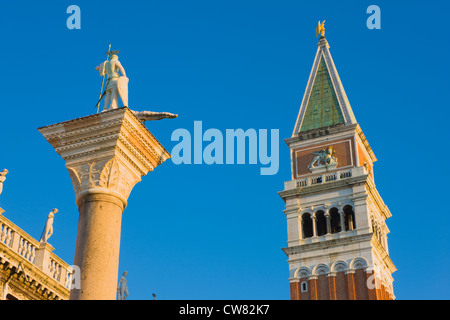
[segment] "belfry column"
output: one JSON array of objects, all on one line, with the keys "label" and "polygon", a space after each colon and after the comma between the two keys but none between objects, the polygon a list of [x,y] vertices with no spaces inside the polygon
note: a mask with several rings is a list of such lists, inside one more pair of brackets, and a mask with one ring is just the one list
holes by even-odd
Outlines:
[{"label": "belfry column", "polygon": [[127,204],[127,199],[133,187],[145,175],[171,156],[151,133],[127,107],[124,107],[44,127],[38,129],[65,161],[74,187],[79,214],[77,237],[74,264],[80,268],[81,289],[71,289],[70,300],[115,300],[118,275],[121,225],[122,214]]}]

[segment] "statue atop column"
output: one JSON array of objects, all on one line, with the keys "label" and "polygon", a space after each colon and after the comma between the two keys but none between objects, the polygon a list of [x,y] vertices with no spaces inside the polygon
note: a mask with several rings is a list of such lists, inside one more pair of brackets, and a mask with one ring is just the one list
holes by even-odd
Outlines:
[{"label": "statue atop column", "polygon": [[[146,175],[171,157],[169,153],[142,122],[162,118],[177,117],[168,113],[160,113],[138,109],[138,113],[132,111],[121,86],[121,79],[130,75],[128,69],[126,74],[122,62],[126,67],[122,52],[120,64],[116,52],[108,51],[108,57],[96,68],[104,77],[104,82],[95,105],[96,109],[108,92],[109,97],[103,112],[97,109],[97,113],[39,128],[39,131],[63,159],[72,181],[79,213],[76,246],[73,264],[79,267],[81,278],[80,287],[71,289],[70,300],[108,300],[125,299],[128,295],[128,289],[126,285],[126,273],[121,277],[119,270],[121,219],[132,189]],[[50,216],[41,240],[47,241],[52,232],[52,216]],[[43,241],[38,248],[52,249]],[[125,103],[122,108],[119,104],[119,95]],[[148,71],[140,64],[142,71],[147,75]],[[143,90],[142,95],[148,96],[148,90]],[[93,76],[99,77],[93,72],[94,64],[91,71]]]},{"label": "statue atop column", "polygon": [[3,187],[3,183],[6,179],[6,175],[9,171],[7,169],[3,169],[2,173],[1,171],[0,174],[0,194],[2,193]]},{"label": "statue atop column", "polygon": [[59,210],[55,208],[49,213],[48,218],[46,223],[42,234],[40,240],[41,243],[46,243],[49,241],[48,240],[53,233],[53,224],[54,216],[58,211]]},{"label": "statue atop column", "polygon": [[127,275],[127,271],[124,271],[122,276],[119,281],[117,289],[117,300],[125,300],[128,296],[129,294],[127,285],[127,281],[126,277]]},{"label": "statue atop column", "polygon": [[[107,78],[105,91],[101,93],[99,102],[97,103],[97,107],[104,96],[105,98],[104,107],[102,112],[109,110],[118,108],[118,97],[120,96],[124,107],[128,107],[128,87],[129,79],[126,75],[125,69],[119,61],[117,55],[120,51],[116,50],[110,51],[111,45],[106,53],[108,59],[95,68],[103,78],[101,92],[103,89],[103,83],[106,76]],[[159,120],[167,118],[172,119],[177,117],[178,115],[167,112],[139,111],[140,112],[131,110],[141,122]]]},{"label": "statue atop column", "polygon": [[122,65],[118,59],[118,55],[119,51],[108,51],[106,54],[112,58],[105,61],[95,68],[99,71],[100,76],[104,77],[107,76],[104,107],[102,111],[106,111],[109,109],[114,109],[118,108],[118,98],[120,94],[123,105],[127,107],[128,105],[128,83],[129,79],[127,78],[125,70]]}]

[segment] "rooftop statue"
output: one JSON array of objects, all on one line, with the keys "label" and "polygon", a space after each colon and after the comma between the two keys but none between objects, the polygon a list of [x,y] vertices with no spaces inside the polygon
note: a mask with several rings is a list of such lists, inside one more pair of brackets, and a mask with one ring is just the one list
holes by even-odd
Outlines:
[{"label": "rooftop statue", "polygon": [[[105,97],[104,106],[102,112],[118,108],[119,102],[119,95],[124,107],[128,107],[128,87],[129,79],[126,75],[125,69],[123,67],[118,58],[118,54],[120,51],[115,50],[111,52],[110,47],[106,54],[108,59],[96,67],[103,79],[101,90],[100,98],[97,104],[97,111],[101,100]],[[148,121],[159,120],[167,118],[172,119],[178,116],[175,114],[164,112],[142,111],[136,111],[130,110],[143,122]],[[106,87],[104,91],[103,90],[105,76],[106,78]]]},{"label": "rooftop statue", "polygon": [[320,33],[321,37],[325,37],[325,28],[324,26],[325,20],[321,23],[319,20],[318,25],[316,28],[316,38]]},{"label": "rooftop statue", "polygon": [[41,242],[47,243],[48,241],[48,240],[53,233],[53,222],[54,216],[58,211],[59,210],[55,208],[49,213],[47,221],[44,228],[43,232],[41,236],[40,241]]},{"label": "rooftop statue", "polygon": [[3,169],[2,173],[1,171],[0,174],[0,194],[2,193],[3,187],[3,183],[6,179],[6,175],[9,171],[7,169]]},{"label": "rooftop statue", "polygon": [[124,271],[122,276],[119,281],[119,283],[117,289],[117,300],[125,300],[128,296],[129,294],[127,285],[127,281],[126,277],[127,275],[127,271]]}]

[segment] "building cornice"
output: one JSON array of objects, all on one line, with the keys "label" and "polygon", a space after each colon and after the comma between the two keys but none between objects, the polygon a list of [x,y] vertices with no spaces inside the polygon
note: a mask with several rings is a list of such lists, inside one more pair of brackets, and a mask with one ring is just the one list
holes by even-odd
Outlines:
[{"label": "building cornice", "polygon": [[[0,243],[0,268],[5,272],[10,274],[8,275],[13,275],[16,281],[20,282],[20,287],[32,294],[37,294],[42,299],[49,300],[68,300],[69,298],[70,290],[63,286],[32,263],[21,256],[2,243]],[[23,271],[17,272],[20,264]]]},{"label": "building cornice", "polygon": [[[337,239],[326,239],[321,241],[293,246],[282,248],[283,252],[288,256],[295,254],[300,254],[308,252],[313,252],[319,250],[319,251],[332,248],[350,244],[359,243],[370,242],[372,237],[372,233],[364,233],[362,234],[358,234],[346,237],[341,237]],[[322,253],[317,256],[322,256]]]},{"label": "building cornice", "polygon": [[53,295],[55,299],[68,299],[69,295],[68,285],[70,276],[73,271],[72,267],[52,252],[54,247],[47,243],[40,243],[23,230],[4,216],[0,215],[0,225],[3,231],[0,237],[0,261],[1,269],[5,272],[9,272],[18,273],[13,270],[21,269],[22,275],[21,281],[35,290],[45,290]]},{"label": "building cornice", "polygon": [[300,133],[295,136],[288,138],[284,140],[288,146],[290,146],[295,143],[300,143],[307,142],[312,144],[316,143],[316,140],[325,138],[331,135],[335,135],[348,132],[350,133],[355,131],[357,124],[350,124],[346,125],[342,124],[338,124],[336,125],[330,126],[323,128],[315,129]]}]

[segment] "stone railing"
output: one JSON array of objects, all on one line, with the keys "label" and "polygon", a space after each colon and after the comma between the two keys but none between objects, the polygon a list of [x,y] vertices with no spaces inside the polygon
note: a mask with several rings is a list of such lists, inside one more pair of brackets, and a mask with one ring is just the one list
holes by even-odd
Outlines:
[{"label": "stone railing", "polygon": [[36,253],[36,249],[39,248],[39,243],[34,239],[19,228],[12,223],[3,216],[0,216],[0,242],[4,244],[18,254],[28,261],[34,263]]},{"label": "stone railing", "polygon": [[330,172],[323,172],[319,174],[312,175],[297,179],[285,182],[285,190],[289,189],[305,187],[313,186],[345,179],[361,175],[366,173],[364,167],[357,167],[355,168],[349,168],[341,170]]},{"label": "stone railing", "polygon": [[56,281],[61,285],[68,289],[71,282],[72,267],[52,252],[54,249],[49,243],[41,243],[32,237],[2,215],[0,215],[0,246],[3,245],[7,247],[13,252],[17,254],[34,265],[48,276]]}]

